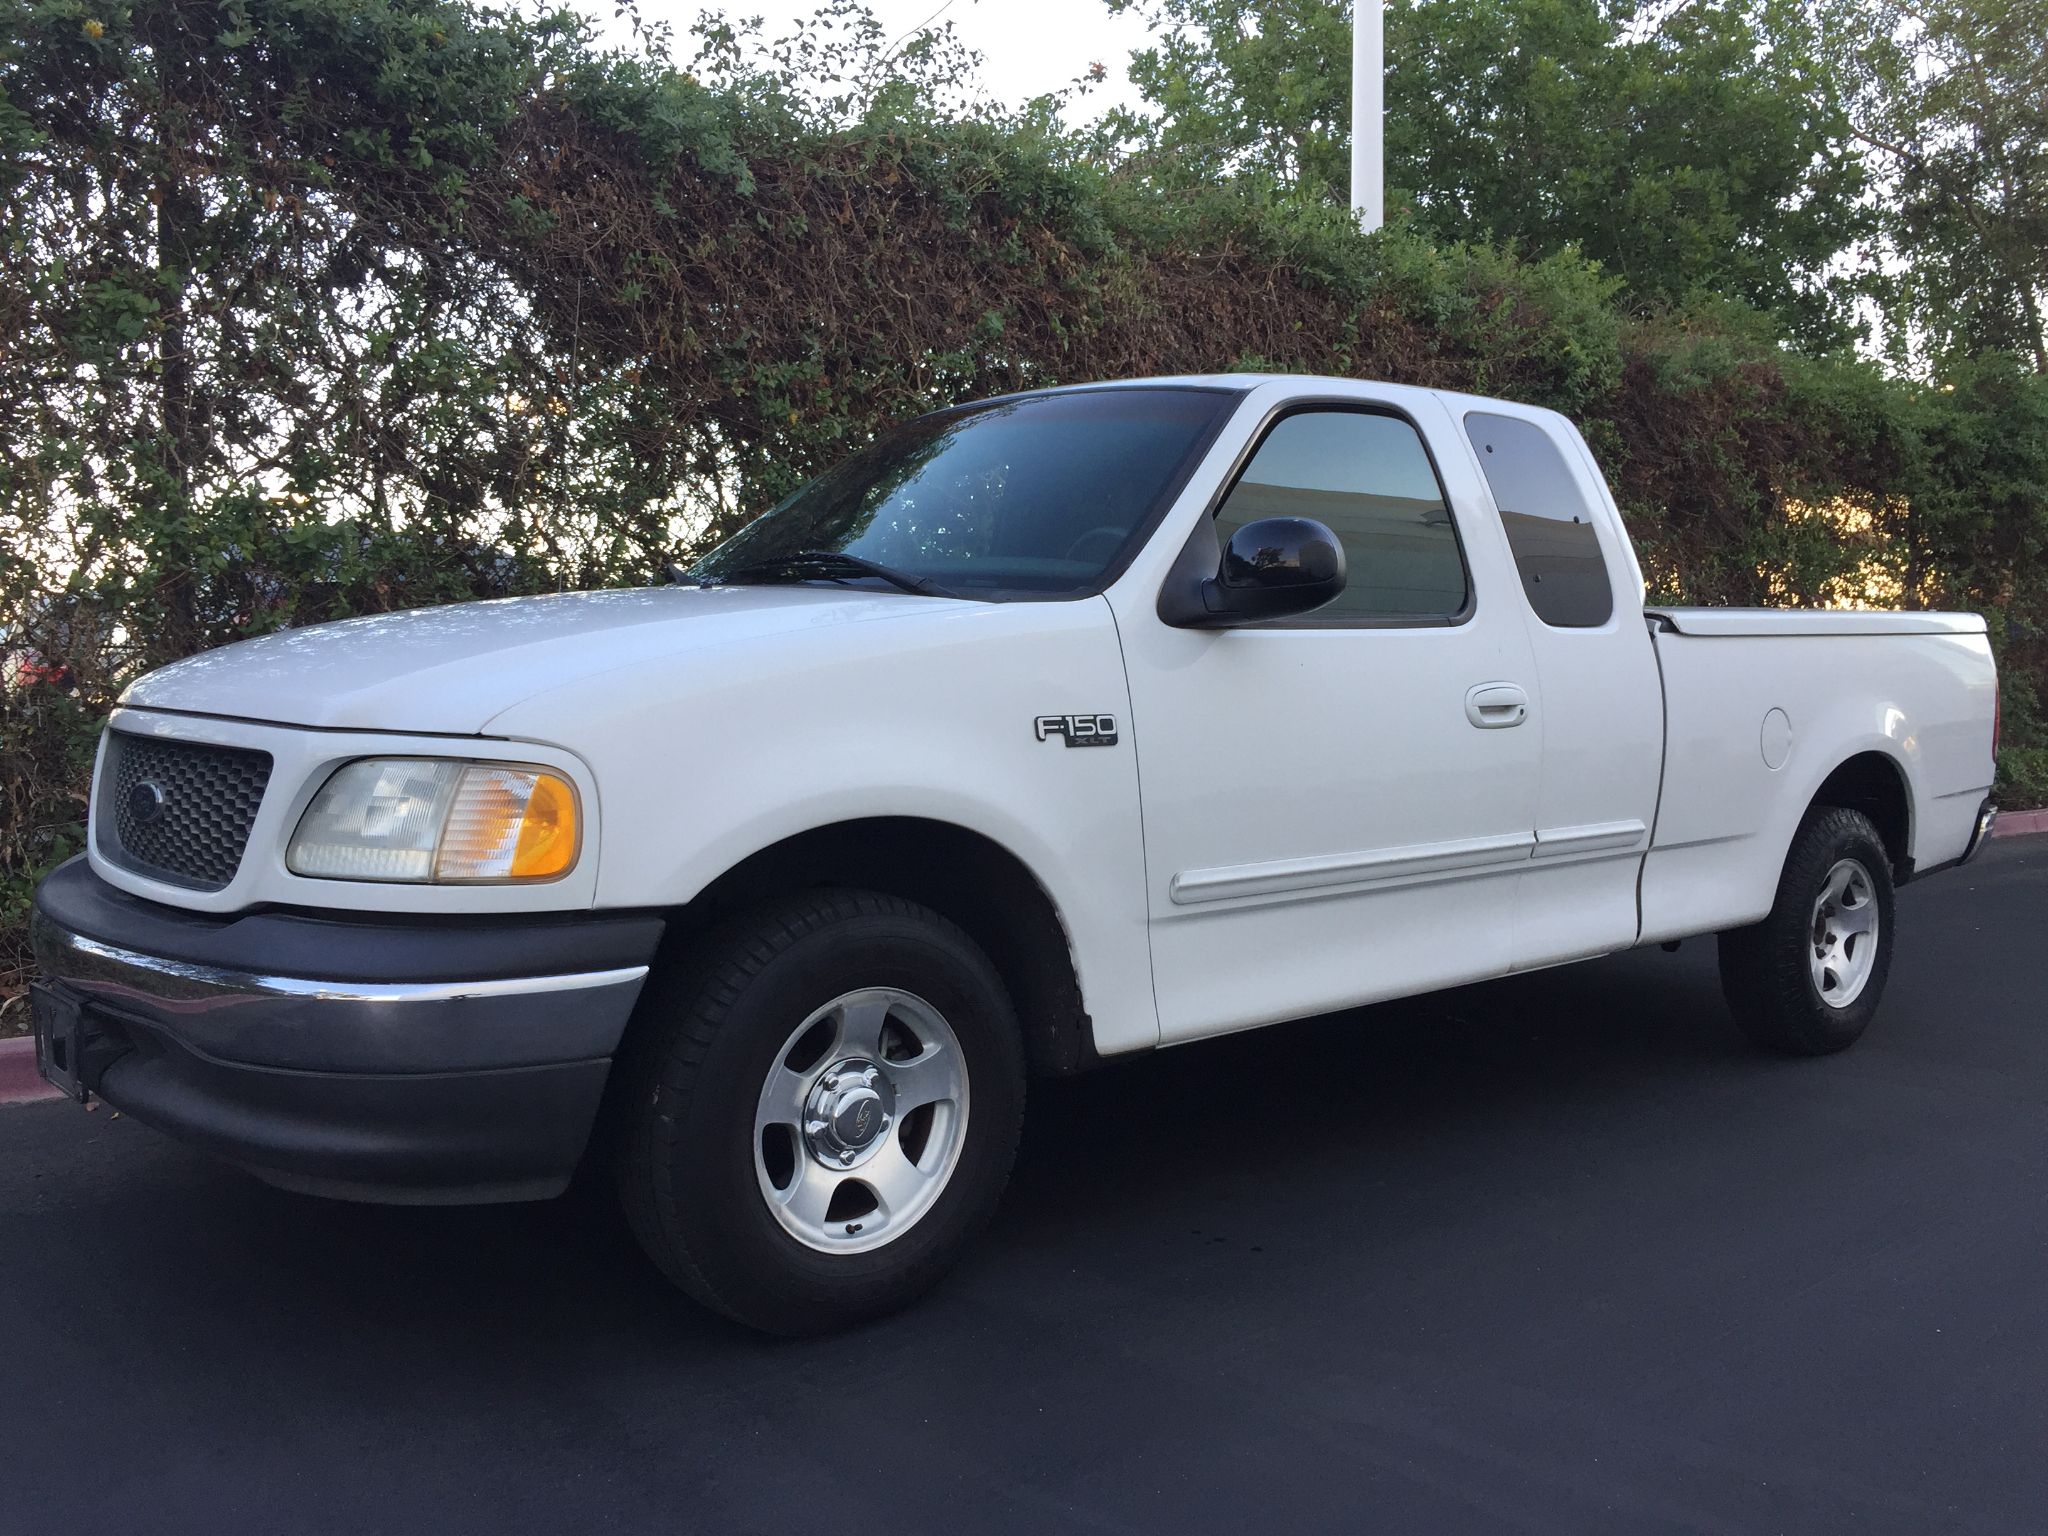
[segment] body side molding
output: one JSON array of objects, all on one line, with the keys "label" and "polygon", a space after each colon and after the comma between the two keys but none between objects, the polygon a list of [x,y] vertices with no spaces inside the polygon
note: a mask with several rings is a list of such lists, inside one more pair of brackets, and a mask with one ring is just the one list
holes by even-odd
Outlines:
[{"label": "body side molding", "polygon": [[1319,856],[1182,872],[1171,879],[1169,896],[1176,905],[1191,905],[1248,897],[1312,891],[1329,887],[1457,871],[1528,860],[1536,841],[1533,833],[1516,833],[1427,844],[1408,845],[1366,852]]},{"label": "body side molding", "polygon": [[1648,829],[1641,820],[1627,820],[1538,830],[1533,855],[1537,858],[1554,857],[1606,850],[1622,851],[1633,849],[1643,842]]}]

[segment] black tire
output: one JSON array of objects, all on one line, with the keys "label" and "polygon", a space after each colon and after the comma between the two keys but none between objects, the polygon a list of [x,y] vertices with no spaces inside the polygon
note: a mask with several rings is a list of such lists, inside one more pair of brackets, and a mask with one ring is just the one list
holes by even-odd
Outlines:
[{"label": "black tire", "polygon": [[[1760,923],[1719,935],[1719,961],[1724,995],[1741,1029],[1758,1045],[1790,1055],[1817,1056],[1842,1051],[1861,1037],[1875,1014],[1887,979],[1895,930],[1894,889],[1889,856],[1873,823],[1862,812],[1818,805],[1807,812],[1788,854],[1771,911]],[[1815,905],[1830,874],[1845,858],[1859,862],[1867,873],[1878,916],[1872,967],[1859,992],[1842,1007],[1827,1001],[1813,974]]]},{"label": "black tire", "polygon": [[[653,976],[620,1071],[618,1179],[626,1214],[643,1248],[673,1281],[703,1304],[755,1329],[787,1335],[823,1332],[886,1314],[916,1299],[948,1272],[992,1215],[1014,1160],[1024,1105],[1025,1067],[1020,1031],[1004,986],[982,950],[955,925],[929,909],[892,896],[833,888],[785,898],[689,942],[694,960]],[[755,1109],[765,1080],[795,1026],[838,996],[869,987],[899,988],[927,1001],[942,1014],[958,1041],[967,1074],[969,1108],[958,1163],[935,1201],[899,1236],[865,1253],[826,1253],[806,1246],[779,1225],[762,1193],[755,1164]]]}]

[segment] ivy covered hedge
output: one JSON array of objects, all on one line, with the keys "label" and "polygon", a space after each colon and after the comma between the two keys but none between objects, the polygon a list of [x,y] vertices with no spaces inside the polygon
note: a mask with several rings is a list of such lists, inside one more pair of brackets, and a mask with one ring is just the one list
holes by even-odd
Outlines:
[{"label": "ivy covered hedge", "polygon": [[666,557],[714,538],[887,422],[951,400],[1076,379],[1253,368],[1359,375],[1508,395],[1571,413],[1595,441],[1660,597],[1716,604],[1865,600],[1986,609],[2005,657],[2005,773],[2013,799],[2048,802],[2048,727],[2040,692],[2048,587],[2035,572],[2048,527],[2048,382],[1997,354],[1937,382],[1906,382],[1853,359],[1792,352],[1766,317],[1743,309],[1641,310],[1590,264],[1431,244],[1409,229],[1361,237],[1340,211],[1231,192],[1167,193],[1097,163],[1045,113],[944,115],[913,60],[846,116],[796,89],[800,57],[761,67],[713,41],[698,75],[593,47],[583,21],[434,0],[27,0],[0,44],[0,981],[22,966],[25,905],[35,876],[78,846],[87,768],[98,723],[127,678],[192,651],[289,624],[476,596],[648,580]]}]

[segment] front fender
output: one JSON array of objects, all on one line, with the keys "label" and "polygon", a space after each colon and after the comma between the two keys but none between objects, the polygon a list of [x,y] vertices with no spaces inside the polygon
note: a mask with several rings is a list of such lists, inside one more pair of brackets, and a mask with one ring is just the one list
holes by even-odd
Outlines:
[{"label": "front fender", "polygon": [[[1106,1054],[1156,1044],[1157,1020],[1151,987],[1137,771],[1121,652],[1106,603],[1097,598],[1069,602],[990,604],[939,602],[916,622],[866,626],[827,645],[808,632],[774,637],[691,658],[685,671],[658,662],[606,675],[597,686],[556,690],[521,703],[490,722],[491,735],[575,743],[596,776],[606,831],[596,904],[601,908],[682,905],[754,853],[812,829],[880,816],[947,822],[986,837],[1011,852],[1041,883],[1064,922],[1099,1050]],[[1076,751],[1062,733],[1036,730],[1040,716],[1114,716],[1117,742]]]}]

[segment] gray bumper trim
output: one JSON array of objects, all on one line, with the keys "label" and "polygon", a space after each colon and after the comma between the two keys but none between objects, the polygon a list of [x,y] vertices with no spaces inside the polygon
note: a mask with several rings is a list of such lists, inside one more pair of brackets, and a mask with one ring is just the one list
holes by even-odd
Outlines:
[{"label": "gray bumper trim", "polygon": [[[199,1052],[229,1063],[302,1071],[405,1074],[487,1071],[607,1058],[615,1052],[649,969],[645,964],[563,974],[475,979],[370,982],[264,975],[150,954],[71,931],[37,908],[30,923],[33,948],[41,974],[84,1002],[163,1032]],[[351,930],[334,936],[358,947],[378,942],[375,931]],[[458,944],[451,944],[449,971],[457,971],[463,957]]]}]

